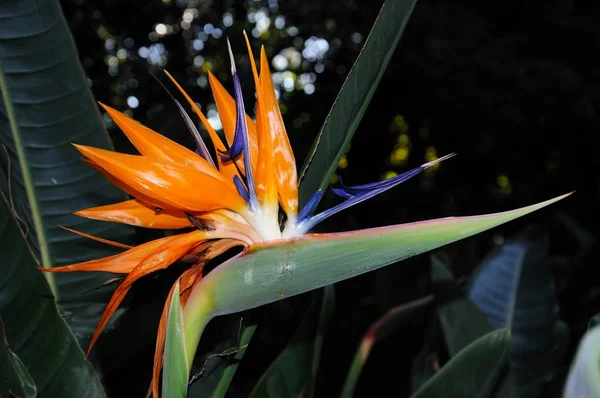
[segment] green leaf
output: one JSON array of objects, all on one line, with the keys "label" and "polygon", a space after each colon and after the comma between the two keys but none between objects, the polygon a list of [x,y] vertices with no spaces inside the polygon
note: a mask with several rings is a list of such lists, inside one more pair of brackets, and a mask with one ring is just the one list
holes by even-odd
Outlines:
[{"label": "green leaf", "polygon": [[492,388],[509,354],[511,341],[510,333],[506,328],[485,334],[465,348],[446,364],[442,368],[442,369],[415,393],[411,398],[466,397],[476,397],[487,396]]},{"label": "green leaf", "polygon": [[233,361],[226,364],[216,387],[212,395],[213,398],[218,398],[225,397],[230,384],[233,378],[248,346],[256,330],[257,324],[252,324],[243,328],[239,343],[239,349],[233,357]]},{"label": "green leaf", "polygon": [[[67,226],[107,238],[128,243],[133,234],[133,228],[121,224],[97,222],[74,216],[73,212],[81,209],[125,200],[126,196],[94,170],[80,161],[81,155],[72,147],[71,142],[109,149],[111,144],[103,126],[101,117],[91,95],[69,30],[57,0],[8,0],[0,2],[0,89],[0,135],[2,166],[6,178],[2,186],[4,194],[14,204],[13,209],[24,222],[27,238],[35,256],[45,268],[75,263],[114,254],[114,249],[63,230],[59,226]],[[104,273],[81,273],[48,274],[49,283],[62,311],[68,316],[68,321],[78,335],[86,336],[92,333],[112,291],[109,287],[82,295],[111,277]]]},{"label": "green leaf", "polygon": [[413,10],[417,0],[386,0],[380,11],[369,35],[359,56],[348,75],[305,161],[300,177],[299,201],[301,206],[305,205],[313,193],[319,189],[323,191],[327,188],[341,158],[347,149],[388,64]]},{"label": "green leaf", "polygon": [[347,375],[341,395],[344,398],[350,398],[352,397],[361,372],[374,344],[382,340],[393,333],[403,324],[409,321],[416,313],[421,311],[428,307],[434,299],[434,295],[428,295],[421,298],[392,308],[370,326],[367,332],[363,337],[354,357],[349,371]]},{"label": "green leaf", "polygon": [[250,397],[259,398],[271,397],[275,398],[296,397],[300,396],[309,398],[314,395],[315,379],[318,369],[323,339],[326,327],[331,317],[334,306],[334,285],[329,285],[314,293],[312,302],[298,329],[289,344],[262,376],[252,392]]},{"label": "green leaf", "polygon": [[470,283],[468,296],[487,317],[494,328],[509,327],[514,338],[510,359],[511,370],[519,395],[535,394],[560,363],[562,359],[555,354],[563,352],[568,340],[568,328],[559,318],[555,284],[552,270],[548,261],[549,235],[538,227],[528,227],[516,236],[491,252],[483,259]]},{"label": "green leaf", "polygon": [[596,397],[600,396],[600,328],[596,327],[587,332],[583,337],[580,343],[574,359],[571,365],[567,380],[563,394],[563,398],[592,397]]},{"label": "green leaf", "polygon": [[[16,372],[23,382],[24,395],[28,396],[32,388],[37,387],[37,397],[89,398],[105,396],[103,389],[90,363],[84,359],[84,355],[71,331],[59,314],[47,282],[43,274],[38,270],[34,259],[6,200],[3,196],[0,200],[0,252],[2,259],[0,266],[0,314],[4,323],[5,336],[0,336],[2,346],[0,355],[4,355],[9,346],[16,356],[9,358],[15,371],[5,371],[6,357],[0,358],[0,388],[4,389],[7,382],[12,391],[14,379],[6,379]],[[27,381],[26,372],[34,382]],[[20,366],[19,361],[23,363],[25,370]]]},{"label": "green leaf", "polygon": [[446,267],[441,259],[437,255],[432,255],[432,261],[431,278],[436,299],[441,303],[436,308],[436,314],[440,324],[444,337],[449,356],[453,357],[465,347],[477,339],[493,330],[489,322],[485,316],[474,303],[465,297],[461,289],[455,281],[451,271]]},{"label": "green leaf", "polygon": [[186,350],[185,343],[183,320],[183,314],[180,299],[179,281],[177,282],[171,298],[169,309],[165,345],[162,390],[162,396],[172,398],[183,398],[187,396],[187,383],[189,376],[190,365]]},{"label": "green leaf", "polygon": [[0,318],[0,396],[14,396],[28,398],[33,398],[37,395],[35,383],[21,360],[10,348],[7,341],[2,321]]}]

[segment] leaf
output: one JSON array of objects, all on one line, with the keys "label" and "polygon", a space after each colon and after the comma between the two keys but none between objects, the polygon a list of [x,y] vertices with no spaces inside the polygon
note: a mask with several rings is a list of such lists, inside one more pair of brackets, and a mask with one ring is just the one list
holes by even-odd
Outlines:
[{"label": "leaf", "polygon": [[300,396],[309,398],[314,395],[315,379],[318,369],[321,353],[323,338],[334,308],[334,285],[328,285],[323,290],[315,291],[311,304],[291,342],[265,372],[251,393],[251,397],[259,398],[270,397],[279,398]]},{"label": "leaf", "polygon": [[[46,267],[60,266],[115,254],[114,249],[90,243],[87,239],[63,230],[59,226],[67,226],[106,238],[128,243],[133,233],[133,228],[119,224],[93,221],[71,215],[76,210],[124,200],[125,195],[92,169],[80,161],[80,156],[72,146],[71,142],[105,148],[111,146],[78,59],[75,46],[57,0],[9,0],[0,2],[0,87],[3,96],[0,102],[0,134],[2,166],[6,180],[2,185],[5,196],[15,205],[13,209],[24,222],[27,239],[37,259]],[[68,317],[68,321],[78,335],[84,336],[91,335],[112,291],[111,287],[82,295],[82,293],[102,284],[111,275],[98,273],[49,274],[48,280],[61,309]]]},{"label": "leaf", "polygon": [[30,398],[34,398],[37,394],[35,384],[22,361],[10,348],[7,341],[2,321],[0,318],[0,397],[11,396]]},{"label": "leaf", "polygon": [[[224,320],[227,325],[221,332],[221,336],[213,349],[213,353],[202,361],[196,360],[194,378],[197,379],[191,382],[188,393],[188,397],[205,397],[210,395],[213,398],[226,397],[224,396],[232,397],[236,396],[230,389],[230,385],[234,377],[238,367],[255,332],[257,327],[256,323],[244,324],[245,317],[232,316],[229,320]],[[229,332],[235,327],[235,335]]]},{"label": "leaf", "polygon": [[347,375],[341,395],[341,397],[348,398],[352,397],[361,372],[364,366],[374,344],[382,340],[396,331],[401,325],[405,323],[417,313],[428,307],[434,299],[434,295],[428,295],[419,299],[393,307],[389,310],[374,323],[370,327],[363,337],[354,357],[349,371]]},{"label": "leaf", "polygon": [[187,383],[189,376],[189,360],[186,352],[183,321],[183,314],[180,299],[179,281],[177,282],[171,298],[169,310],[165,343],[162,392],[162,397],[177,398],[183,398],[187,396]]},{"label": "leaf", "polygon": [[[432,291],[437,302],[435,314],[438,323],[432,323],[423,348],[412,363],[412,389],[417,390],[433,376],[439,366],[439,359],[446,356],[445,351],[447,351],[449,358],[453,358],[464,348],[480,337],[492,331],[491,326],[483,313],[466,297],[446,264],[447,260],[437,253],[433,253],[431,257],[431,275]],[[441,341],[443,335],[445,349],[436,342]]]},{"label": "leaf", "polygon": [[518,394],[535,396],[540,386],[550,376],[561,359],[556,357],[556,353],[567,341],[568,330],[559,317],[555,285],[552,272],[548,262],[549,235],[537,227],[528,227],[504,244],[491,252],[483,259],[471,281],[468,290],[468,296],[484,313],[494,328],[510,327],[513,337],[513,344],[510,359],[511,368]]},{"label": "leaf", "polygon": [[431,276],[434,293],[439,304],[436,308],[436,314],[441,326],[449,356],[453,357],[465,347],[480,337],[492,331],[492,327],[485,316],[474,303],[464,296],[462,290],[454,280],[452,273],[446,267],[441,259],[437,255],[432,255],[432,265]]},{"label": "leaf", "polygon": [[479,338],[461,351],[452,359],[434,376],[415,393],[411,398],[466,397],[476,397],[487,396],[493,385],[508,356],[510,350],[511,338],[510,332],[506,329],[501,329],[487,334]]},{"label": "leaf", "polygon": [[319,189],[323,191],[327,188],[341,158],[348,148],[353,136],[390,60],[392,55],[416,4],[416,0],[386,0],[379,13],[371,31],[355,63],[349,73],[305,161],[300,177],[299,199],[301,207],[305,205],[312,194]]},{"label": "leaf", "polygon": [[[37,388],[37,397],[91,398],[105,396],[102,386],[90,363],[84,359],[84,355],[71,331],[59,314],[47,282],[42,273],[36,269],[36,263],[4,197],[0,201],[0,253],[2,257],[0,264],[0,312],[4,326],[5,335],[0,336],[0,365],[3,369],[0,373],[0,388],[4,389],[7,383],[14,395],[18,392],[13,389],[15,379],[10,377],[16,374],[23,383],[23,396],[30,396],[32,388]],[[5,371],[7,351],[14,371]],[[33,382],[27,380],[27,371]]]},{"label": "leaf", "polygon": [[579,344],[575,357],[571,365],[563,394],[563,398],[591,398],[600,396],[600,328],[596,327],[587,332],[583,337]]}]

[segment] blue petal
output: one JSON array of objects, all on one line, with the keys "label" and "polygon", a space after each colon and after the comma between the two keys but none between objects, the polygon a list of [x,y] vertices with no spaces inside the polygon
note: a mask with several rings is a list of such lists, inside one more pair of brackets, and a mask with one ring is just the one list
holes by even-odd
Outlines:
[{"label": "blue petal", "polygon": [[217,168],[208,149],[205,144],[197,128],[192,120],[181,104],[174,96],[158,78],[158,77],[151,72],[150,73],[158,82],[161,86],[167,93],[171,99],[176,105],[180,114],[184,120],[186,126],[195,139],[197,146],[195,152],[206,160],[215,168]]},{"label": "blue petal", "polygon": [[[381,182],[370,184],[359,185],[351,187],[338,188],[338,193],[341,189],[343,195],[347,198],[345,201],[335,206],[316,215],[301,221],[297,227],[303,231],[307,232],[319,223],[331,216],[354,205],[364,201],[384,192],[409,179],[417,175],[425,169],[456,155],[454,153],[425,164],[417,168],[408,171],[398,176]],[[352,197],[352,194],[344,189],[348,189],[352,192],[357,192]]]},{"label": "blue petal", "polygon": [[322,197],[325,192],[320,189],[314,193],[306,204],[299,213],[298,217],[298,221],[301,222],[306,218],[311,216]]},{"label": "blue petal", "polygon": [[234,174],[233,180],[236,188],[238,192],[246,201],[247,203],[249,200],[249,196],[245,186],[239,176],[235,175]]},{"label": "blue petal", "polygon": [[248,201],[252,210],[257,211],[259,206],[256,195],[255,184],[253,177],[249,144],[248,132],[245,109],[243,101],[243,96],[240,81],[236,72],[235,63],[229,40],[227,40],[234,86],[234,96],[236,104],[236,122],[233,143],[227,154],[229,160],[233,160],[242,153],[244,157],[245,175],[246,185],[248,189]]}]

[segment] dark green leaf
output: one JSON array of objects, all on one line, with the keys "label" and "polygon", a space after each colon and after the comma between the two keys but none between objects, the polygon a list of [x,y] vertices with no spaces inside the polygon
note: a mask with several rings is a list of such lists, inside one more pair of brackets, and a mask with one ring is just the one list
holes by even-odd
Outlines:
[{"label": "dark green leaf", "polygon": [[334,294],[333,285],[329,285],[313,294],[313,300],[302,322],[290,343],[262,376],[251,395],[256,398],[271,397],[275,398],[294,397],[312,397],[314,393],[314,383],[317,372],[325,329],[332,315],[334,304]]},{"label": "dark green leaf", "polygon": [[561,359],[557,353],[564,352],[564,346],[568,339],[568,328],[559,318],[555,285],[551,268],[548,263],[549,235],[538,227],[531,226],[487,255],[479,266],[470,283],[468,296],[487,317],[493,328],[509,327],[514,338],[510,358],[511,370],[519,395],[530,394],[534,395],[540,386],[553,372]]},{"label": "dark green leaf", "polygon": [[[6,341],[3,335],[1,345],[5,341],[23,364],[36,385],[38,397],[90,398],[95,397],[104,397],[104,391],[90,363],[86,361],[74,335],[59,314],[47,282],[43,274],[36,267],[36,263],[4,197],[0,201],[0,251],[2,258],[0,265],[0,315],[4,324]],[[0,380],[2,387],[6,373],[2,369]],[[0,358],[0,365],[4,366],[5,362]],[[18,370],[22,376],[22,370]]]},{"label": "dark green leaf", "polygon": [[36,387],[34,382],[23,363],[20,359],[10,348],[7,341],[2,321],[0,318],[0,396],[4,397],[13,396],[28,398],[34,398],[36,395]]},{"label": "dark green leaf", "polygon": [[347,77],[305,161],[300,177],[299,201],[301,206],[306,204],[311,195],[318,189],[326,190],[341,158],[347,149],[355,132],[388,64],[416,3],[416,0],[386,0],[380,11],[371,31],[359,56]]},{"label": "dark green leaf", "polygon": [[434,294],[439,304],[436,308],[437,318],[440,324],[448,352],[449,356],[453,357],[465,347],[480,337],[492,331],[492,327],[482,312],[478,309],[476,305],[463,295],[462,290],[454,280],[452,273],[438,256],[432,254],[431,259],[432,266],[431,271],[431,276]]},{"label": "dark green leaf", "polygon": [[[76,210],[124,200],[126,196],[91,168],[80,161],[81,155],[71,146],[72,142],[104,148],[111,146],[78,59],[74,43],[57,0],[5,0],[0,3],[0,87],[3,96],[0,102],[0,141],[6,148],[0,148],[2,166],[7,183],[2,184],[4,193],[14,204],[14,210],[24,222],[27,238],[35,255],[44,267],[60,266],[115,254],[114,249],[100,245],[61,229],[60,225],[67,226],[107,238],[128,243],[134,230],[127,226],[88,220],[71,215]],[[49,282],[61,309],[68,317],[69,323],[78,334],[84,336],[92,333],[113,289],[107,288],[83,294],[111,277],[100,273],[66,273],[49,275]]]},{"label": "dark green leaf", "polygon": [[369,355],[373,345],[395,332],[402,324],[406,324],[414,316],[425,309],[433,300],[433,295],[429,295],[419,299],[394,307],[389,310],[373,324],[369,328],[367,332],[363,337],[359,346],[356,352],[345,382],[342,392],[341,397],[349,398],[353,396],[355,387],[363,367]]},{"label": "dark green leaf", "polygon": [[485,334],[462,350],[412,396],[413,398],[466,397],[478,397],[487,396],[493,387],[510,351],[511,338],[509,330],[502,329]]}]

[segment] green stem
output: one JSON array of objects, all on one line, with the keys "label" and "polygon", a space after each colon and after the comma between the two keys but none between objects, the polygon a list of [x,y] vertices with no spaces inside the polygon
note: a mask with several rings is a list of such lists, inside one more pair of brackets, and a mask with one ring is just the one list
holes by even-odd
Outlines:
[{"label": "green stem", "polygon": [[356,352],[346,378],[342,392],[340,396],[343,398],[351,398],[354,393],[355,387],[363,367],[369,355],[372,346],[374,342],[373,338],[370,335],[363,338]]}]

